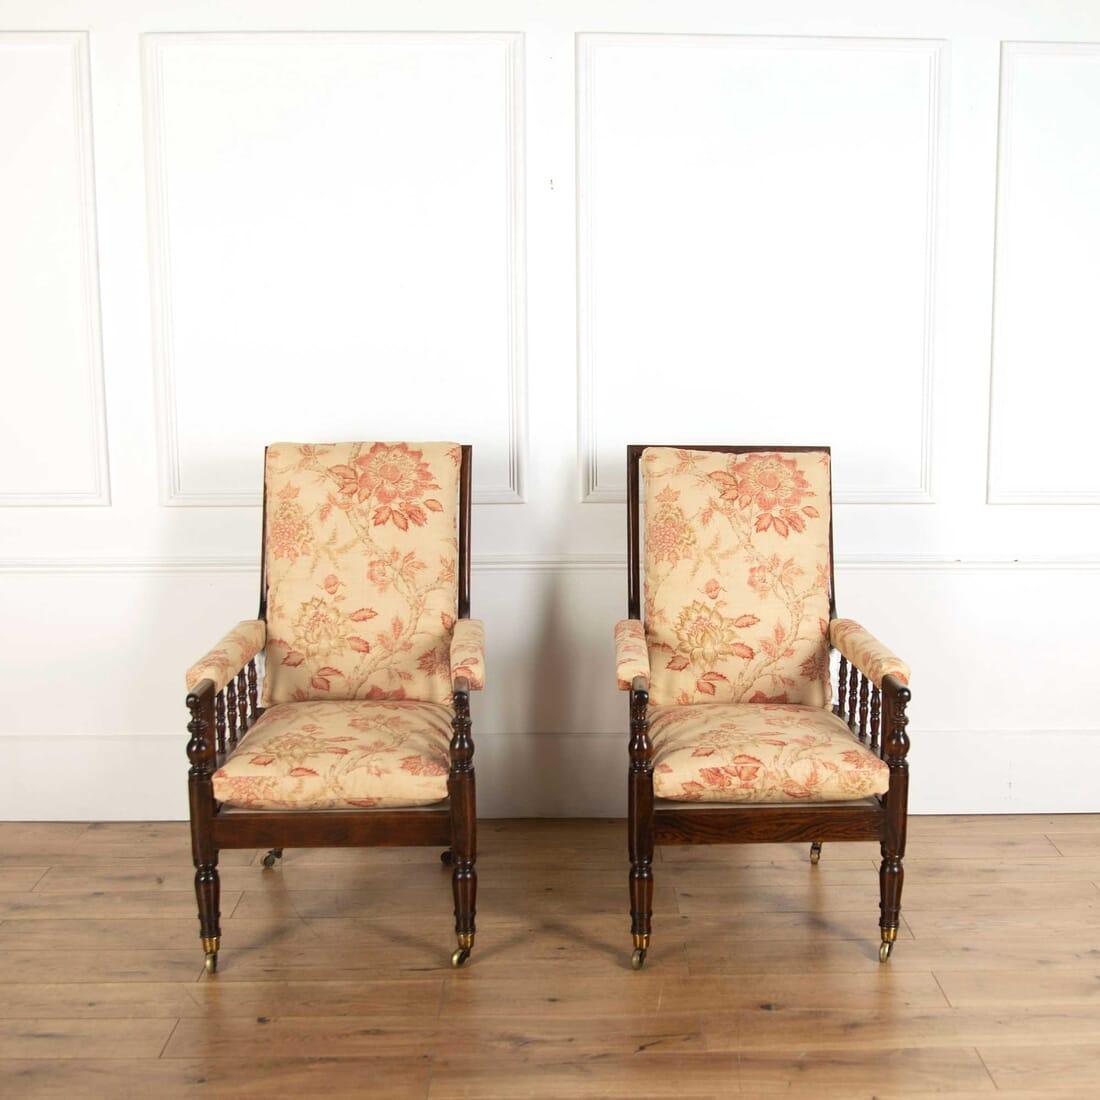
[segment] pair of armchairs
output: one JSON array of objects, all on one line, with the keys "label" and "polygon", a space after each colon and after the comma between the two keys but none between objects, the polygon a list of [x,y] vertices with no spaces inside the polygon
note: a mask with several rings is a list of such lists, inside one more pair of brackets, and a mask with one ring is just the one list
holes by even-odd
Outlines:
[{"label": "pair of armchairs", "polygon": [[[469,618],[471,448],[445,443],[280,444],[266,449],[260,607],[257,619],[241,623],[187,672],[190,819],[200,928],[208,972],[216,971],[220,939],[218,852],[225,848],[270,848],[263,865],[273,868],[286,846],[440,845],[452,875],[457,943],[450,963],[463,966],[474,947],[476,901],[476,809],[469,693],[484,686],[483,624]],[[878,840],[882,846],[880,960],[888,959],[898,928],[906,822],[908,669],[857,625],[834,617],[829,448],[628,447],[628,617],[615,630],[618,687],[630,692],[629,885],[635,969],[644,965],[651,936],[654,844],[812,841],[810,861],[816,864],[824,840]],[[830,647],[840,651],[837,703],[830,708]],[[645,620],[639,598],[644,540]],[[262,706],[257,658],[263,654]]]}]

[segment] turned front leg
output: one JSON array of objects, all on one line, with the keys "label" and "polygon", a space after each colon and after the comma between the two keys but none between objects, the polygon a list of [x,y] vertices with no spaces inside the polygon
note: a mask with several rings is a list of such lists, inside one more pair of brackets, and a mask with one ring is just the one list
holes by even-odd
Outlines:
[{"label": "turned front leg", "polygon": [[629,749],[630,761],[628,776],[628,842],[630,863],[629,882],[631,909],[631,925],[634,949],[631,965],[638,970],[644,963],[650,940],[652,917],[654,836],[653,810],[654,804],[651,746],[648,736],[649,725],[647,716],[648,693],[642,683],[636,682],[631,691],[631,737]]},{"label": "turned front leg", "polygon": [[217,868],[218,852],[213,843],[212,824],[214,805],[212,775],[215,758],[214,730],[221,734],[221,724],[215,722],[214,684],[206,679],[186,698],[191,717],[187,728],[191,736],[187,746],[187,753],[191,764],[188,781],[193,859],[195,870],[195,886],[201,936],[207,972],[216,971],[220,939],[220,882]]},{"label": "turned front leg", "polygon": [[880,961],[887,961],[896,941],[900,918],[900,907],[904,876],[903,859],[905,852],[907,824],[907,801],[909,776],[907,758],[909,739],[906,732],[908,721],[905,710],[910,698],[909,688],[893,677],[886,676],[883,687],[887,727],[883,740],[883,756],[890,769],[890,783],[886,797],[886,824],[881,846],[880,887],[880,928],[881,936]]},{"label": "turned front leg", "polygon": [[456,684],[454,702],[453,735],[450,748],[451,766],[448,781],[448,792],[450,801],[452,838],[451,853],[456,935],[458,946],[452,957],[452,966],[461,966],[469,957],[474,943],[477,887],[476,856],[476,803],[475,774],[472,761],[474,749],[471,733],[468,690]]}]

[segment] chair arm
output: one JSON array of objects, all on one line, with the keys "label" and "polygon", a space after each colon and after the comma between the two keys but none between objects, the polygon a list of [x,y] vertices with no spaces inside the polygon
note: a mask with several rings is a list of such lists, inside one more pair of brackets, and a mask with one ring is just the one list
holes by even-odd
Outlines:
[{"label": "chair arm", "polygon": [[266,623],[262,620],[247,620],[241,622],[221,639],[216,646],[207,653],[186,672],[186,686],[190,693],[204,680],[212,681],[214,693],[220,692],[247,663],[262,650],[266,642]]},{"label": "chair arm", "polygon": [[615,627],[616,678],[618,690],[639,690],[636,680],[645,681],[639,686],[648,691],[650,677],[650,662],[644,627],[641,621],[636,619],[626,619],[618,622]]},{"label": "chair arm", "polygon": [[460,681],[467,681],[461,690],[468,691],[483,690],[485,680],[484,625],[483,621],[474,619],[458,619],[455,624],[450,653],[450,670],[452,685],[456,691],[460,690]]},{"label": "chair arm", "polygon": [[882,690],[884,679],[888,676],[894,677],[901,684],[907,684],[910,676],[909,666],[889,650],[864,628],[853,620],[835,619],[830,624],[829,637],[831,643],[847,661]]}]

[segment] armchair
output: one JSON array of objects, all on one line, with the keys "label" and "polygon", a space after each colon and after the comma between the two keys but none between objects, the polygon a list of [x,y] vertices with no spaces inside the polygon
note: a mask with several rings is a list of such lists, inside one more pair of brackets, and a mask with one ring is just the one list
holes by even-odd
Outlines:
[{"label": "armchair", "polygon": [[448,444],[362,443],[313,445],[281,443],[266,448],[259,615],[237,626],[187,672],[189,802],[200,932],[208,972],[216,972],[220,942],[218,853],[221,849],[269,847],[263,867],[274,868],[285,847],[446,845],[440,859],[452,869],[457,945],[450,962],[461,967],[474,945],[476,901],[476,804],[469,694],[484,687],[483,625],[470,617],[471,447]]},{"label": "armchair", "polygon": [[[810,863],[818,863],[823,841],[876,840],[880,843],[880,962],[890,958],[899,925],[907,817],[909,668],[858,624],[835,616],[829,447],[628,446],[628,617],[615,626],[617,687],[629,692],[628,848],[634,969],[644,966],[651,938],[654,845],[810,841]],[[836,704],[832,705],[830,648],[840,652]],[[641,586],[644,553],[644,619]]]}]

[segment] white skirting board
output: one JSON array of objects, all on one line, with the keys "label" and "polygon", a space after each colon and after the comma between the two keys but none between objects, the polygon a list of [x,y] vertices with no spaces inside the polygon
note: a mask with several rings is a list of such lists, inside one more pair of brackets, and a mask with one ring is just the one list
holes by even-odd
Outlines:
[{"label": "white skirting board", "polygon": [[[175,734],[0,736],[5,763],[0,779],[0,820],[181,820],[187,818],[186,732]],[[1100,812],[1100,730],[1022,731],[924,731],[911,727],[911,812],[916,813],[1041,813]],[[480,817],[620,817],[626,810],[627,734],[483,734],[479,739],[475,732]]]}]

